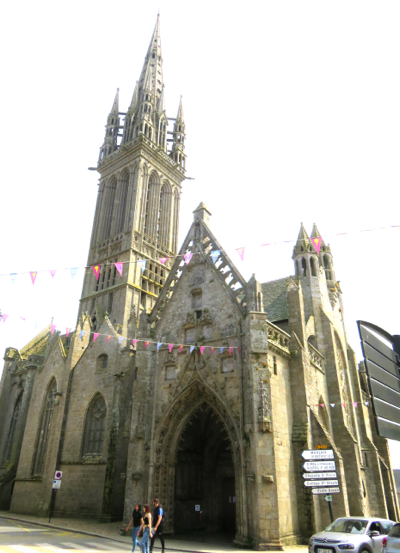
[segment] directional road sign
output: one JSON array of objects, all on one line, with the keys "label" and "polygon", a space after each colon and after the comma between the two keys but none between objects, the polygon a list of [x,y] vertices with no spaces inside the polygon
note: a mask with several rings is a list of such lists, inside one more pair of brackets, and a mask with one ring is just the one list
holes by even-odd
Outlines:
[{"label": "directional road sign", "polygon": [[325,495],[324,500],[327,502],[332,502],[332,496],[330,495]]},{"label": "directional road sign", "polygon": [[318,472],[327,471],[334,471],[336,470],[336,466],[335,461],[322,461],[318,462],[305,462],[303,465],[303,469],[306,471],[314,471]]},{"label": "directional road sign", "polygon": [[305,486],[308,487],[334,486],[338,486],[338,480],[306,480],[304,483]]},{"label": "directional road sign", "polygon": [[303,478],[306,479],[337,479],[337,473],[335,472],[322,472],[318,473],[314,472],[315,473],[303,473]]},{"label": "directional road sign", "polygon": [[301,452],[302,459],[309,460],[315,461],[320,460],[334,459],[334,451],[332,450],[305,450]]},{"label": "directional road sign", "polygon": [[326,487],[324,488],[314,488],[311,490],[314,495],[329,494],[341,493],[340,492],[340,488],[338,487]]}]

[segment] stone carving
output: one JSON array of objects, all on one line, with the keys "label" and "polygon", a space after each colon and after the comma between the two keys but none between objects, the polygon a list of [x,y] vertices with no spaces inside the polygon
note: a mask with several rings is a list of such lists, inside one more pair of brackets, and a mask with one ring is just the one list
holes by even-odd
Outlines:
[{"label": "stone carving", "polygon": [[262,432],[272,432],[272,427],[269,406],[269,401],[267,387],[262,379],[260,382],[260,401],[258,421],[259,423],[259,430]]}]

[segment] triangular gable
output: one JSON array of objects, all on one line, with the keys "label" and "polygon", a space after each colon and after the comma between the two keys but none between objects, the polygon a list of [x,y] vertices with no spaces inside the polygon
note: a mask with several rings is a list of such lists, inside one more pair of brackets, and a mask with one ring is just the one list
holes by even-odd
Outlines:
[{"label": "triangular gable", "polygon": [[38,354],[46,347],[47,341],[50,335],[51,325],[49,324],[41,331],[20,350],[19,349],[19,353],[22,359],[27,359],[28,355]]},{"label": "triangular gable", "polygon": [[[166,304],[173,294],[174,288],[178,282],[182,272],[186,266],[183,255],[190,252],[194,255],[202,255],[208,264],[214,267],[216,274],[233,299],[238,305],[239,309],[244,313],[246,308],[247,283],[220,244],[210,229],[203,220],[198,219],[193,222],[171,269],[162,291],[155,304],[149,317],[151,322],[155,322],[159,319]],[[210,253],[217,250],[221,251],[215,263],[211,257]]]}]

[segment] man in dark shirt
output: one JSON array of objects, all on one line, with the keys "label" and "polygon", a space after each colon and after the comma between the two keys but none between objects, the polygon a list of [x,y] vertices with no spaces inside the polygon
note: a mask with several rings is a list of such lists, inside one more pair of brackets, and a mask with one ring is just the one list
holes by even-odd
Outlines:
[{"label": "man in dark shirt", "polygon": [[138,537],[138,533],[141,526],[141,520],[143,516],[142,512],[141,511],[140,504],[136,504],[135,509],[134,509],[132,514],[132,518],[127,528],[126,529],[127,532],[133,523],[132,538],[133,546],[132,551],[135,551]]},{"label": "man in dark shirt", "polygon": [[163,528],[163,522],[164,512],[162,507],[159,503],[159,499],[155,498],[153,501],[154,510],[153,513],[153,523],[154,527],[153,532],[153,536],[151,539],[150,549],[150,553],[152,553],[156,535],[158,535],[160,539],[162,548],[162,553],[164,553],[165,549],[164,541]]}]

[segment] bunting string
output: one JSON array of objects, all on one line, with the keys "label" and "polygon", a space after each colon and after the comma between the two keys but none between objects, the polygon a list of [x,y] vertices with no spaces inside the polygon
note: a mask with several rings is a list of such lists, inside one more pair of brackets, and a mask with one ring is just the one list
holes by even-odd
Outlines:
[{"label": "bunting string", "polygon": [[[329,403],[330,408],[334,408],[337,406],[341,406],[345,408],[352,405],[356,408],[359,406],[363,405],[363,404],[368,407],[370,403],[369,401],[366,401],[362,402],[356,402],[340,403],[342,402],[336,403]],[[316,407],[327,408],[327,404],[314,404],[310,405],[313,407],[315,406]]]},{"label": "bunting string", "polygon": [[[1,273],[0,277],[6,276],[10,277],[13,284],[16,280],[18,275],[29,274],[33,285],[35,284],[38,273],[49,272],[53,280],[57,272],[65,270],[70,272],[71,278],[75,277],[79,269],[85,270],[92,269],[98,281],[102,267],[109,267],[114,266],[122,278],[124,265],[129,264],[138,264],[144,273],[148,259],[141,259],[131,261],[120,261],[113,263],[105,263],[91,266],[71,267],[66,267],[58,269],[43,269],[31,271],[24,271],[12,273]],[[400,224],[381,227],[329,234],[324,236],[324,239],[340,236],[344,236],[358,233],[371,232],[393,229],[400,229]],[[166,256],[157,259],[149,260],[153,262],[157,261],[163,265],[170,259],[182,258],[187,265],[195,254],[200,252],[189,253]],[[260,244],[259,247],[264,247],[285,244],[296,243],[298,239],[290,239]],[[323,237],[309,238],[319,255]],[[216,250],[209,253],[215,263],[221,252],[227,254],[226,250]],[[241,260],[244,261],[244,257],[247,246],[235,248]]]}]

